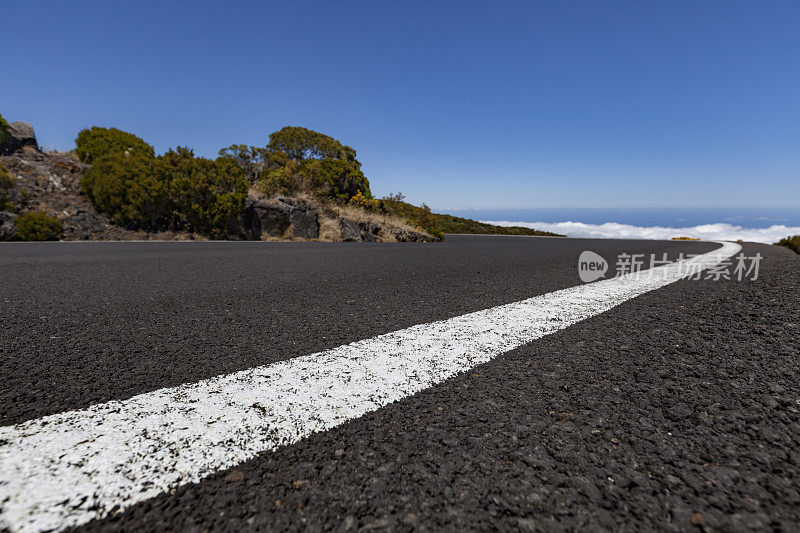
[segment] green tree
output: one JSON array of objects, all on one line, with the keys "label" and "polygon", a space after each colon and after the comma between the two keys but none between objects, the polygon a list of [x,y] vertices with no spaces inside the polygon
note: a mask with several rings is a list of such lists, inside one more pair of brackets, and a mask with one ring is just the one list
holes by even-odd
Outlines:
[{"label": "green tree", "polygon": [[33,212],[18,216],[16,220],[17,234],[20,239],[30,241],[58,240],[63,230],[61,221],[57,218],[49,216],[43,212]]},{"label": "green tree", "polygon": [[81,184],[82,191],[99,210],[107,213],[113,223],[132,228],[141,228],[153,231],[164,229],[169,216],[169,201],[167,197],[167,189],[158,168],[160,164],[159,160],[142,152],[111,152],[98,158],[84,174]]},{"label": "green tree", "polygon": [[80,131],[76,139],[76,152],[81,162],[92,163],[102,156],[117,152],[132,155],[141,155],[152,158],[154,157],[154,148],[133,134],[113,128],[95,127]]},{"label": "green tree", "polygon": [[[233,156],[220,157],[215,160],[195,157],[191,149],[179,147],[158,157],[153,156],[152,147],[143,143],[131,149],[131,142],[110,142],[107,133],[113,130],[98,129],[104,133],[88,140],[89,150],[93,163],[91,168],[85,172],[81,184],[82,191],[99,210],[107,213],[114,224],[154,231],[171,228],[202,233],[215,239],[239,234],[239,223],[248,188],[244,173]],[[119,140],[117,133],[111,133],[111,140]],[[105,150],[103,155],[95,155]]]},{"label": "green tree", "polygon": [[183,146],[169,151],[159,158],[162,162],[160,169],[163,176],[162,180],[169,183],[169,196],[173,206],[172,227],[206,234],[214,238],[221,238],[234,235],[238,230],[240,216],[243,211],[248,188],[248,184],[243,171],[231,157],[220,157],[215,160],[194,157],[193,151]]},{"label": "green tree", "polygon": [[355,160],[355,150],[344,146],[334,138],[316,131],[302,127],[287,126],[270,134],[267,148],[271,151],[284,153],[290,158],[299,162],[309,159],[322,159],[326,158],[347,159],[351,156]]},{"label": "green tree", "polygon": [[242,144],[237,145],[232,145],[219,151],[220,156],[233,160],[242,170],[245,176],[250,184],[255,184],[259,179],[268,166],[269,152],[266,148],[261,148],[253,146],[249,146]]},{"label": "green tree", "polygon": [[[360,191],[367,198],[372,198],[368,180],[361,170],[361,164],[356,157],[356,150],[327,135],[307,128],[287,126],[271,134],[267,148],[270,154],[267,159],[267,168],[270,172],[266,174],[262,173],[262,180],[266,178],[266,189],[277,183],[276,177],[285,182],[291,182],[293,186],[320,195],[327,196],[346,202]],[[296,173],[287,162],[294,162],[298,164]],[[292,180],[286,180],[286,173],[292,174]],[[282,167],[284,172],[273,172]]]},{"label": "green tree", "polygon": [[305,161],[299,171],[316,194],[332,197],[345,202],[360,192],[367,198],[372,198],[368,181],[360,169],[345,160],[326,158],[324,159],[313,159]]},{"label": "green tree", "polygon": [[295,162],[294,166],[289,165],[276,168],[267,169],[262,173],[258,184],[258,188],[261,192],[269,195],[288,194],[296,190],[300,190],[304,187],[296,185],[299,178],[297,171],[297,165]]}]

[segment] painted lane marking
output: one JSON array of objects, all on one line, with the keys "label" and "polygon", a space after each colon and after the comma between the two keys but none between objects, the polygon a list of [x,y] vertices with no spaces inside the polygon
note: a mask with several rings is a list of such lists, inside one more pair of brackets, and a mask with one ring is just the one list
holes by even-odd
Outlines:
[{"label": "painted lane marking", "polygon": [[245,461],[259,453],[296,442],[314,432],[323,431],[432,386],[510,350],[615,307],[625,301],[678,280],[734,256],[742,247],[724,242],[721,248],[683,262],[655,268],[653,277],[629,275],[578,286],[440,321],[419,325],[314,354],[179,386],[160,390],[0,428],[0,527],[18,531],[59,530],[88,522]]}]

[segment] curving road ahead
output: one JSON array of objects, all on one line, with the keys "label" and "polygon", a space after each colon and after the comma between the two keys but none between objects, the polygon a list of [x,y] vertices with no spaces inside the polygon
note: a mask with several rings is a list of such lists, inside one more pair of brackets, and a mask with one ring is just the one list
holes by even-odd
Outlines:
[{"label": "curving road ahead", "polygon": [[[178,483],[170,492],[119,506],[120,510],[87,523],[56,520],[55,527],[82,523],[84,528],[310,529],[479,527],[524,528],[636,526],[685,529],[692,526],[790,528],[800,520],[800,415],[797,314],[800,289],[800,259],[787,250],[745,243],[743,253],[764,255],[757,281],[682,280],[623,300],[542,336],[506,346],[492,356],[396,398],[393,403],[241,463],[237,461],[193,484]],[[142,395],[235,373],[266,365],[284,369],[306,356],[392,332],[518,302],[580,285],[576,265],[579,252],[592,249],[614,264],[619,253],[704,254],[720,247],[709,243],[449,236],[445,244],[211,243],[16,243],[0,245],[0,293],[4,308],[0,338],[1,406],[0,473],[12,472],[28,444],[13,427],[33,427],[45,417],[120,401],[124,412]],[[27,522],[13,511],[15,479],[0,479],[0,524],[13,529],[42,528],[46,521]],[[130,449],[135,438],[106,436],[108,445]],[[162,410],[154,415],[157,427],[177,427]]]}]

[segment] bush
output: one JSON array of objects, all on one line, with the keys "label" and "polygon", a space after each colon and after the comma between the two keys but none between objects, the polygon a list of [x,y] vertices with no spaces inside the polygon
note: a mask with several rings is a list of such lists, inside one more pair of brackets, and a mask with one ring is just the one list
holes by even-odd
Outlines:
[{"label": "bush", "polygon": [[16,184],[16,177],[11,174],[5,167],[1,162],[0,165],[0,189],[8,189],[12,187]]},{"label": "bush", "polygon": [[327,196],[345,202],[360,192],[367,198],[372,197],[369,187],[369,182],[360,169],[343,160],[326,158],[327,159],[311,159],[303,163],[300,169],[301,174],[310,185],[312,192],[318,195]]},{"label": "bush", "polygon": [[272,196],[280,194],[289,194],[295,191],[303,190],[304,188],[299,182],[300,177],[298,175],[295,168],[291,166],[265,170],[260,177],[257,188],[262,193]]},{"label": "bush", "polygon": [[497,226],[465,218],[455,217],[451,215],[432,213],[429,207],[424,204],[420,207],[398,200],[383,198],[383,204],[389,214],[400,217],[436,236],[441,237],[446,233],[492,234],[519,235],[563,236],[554,233],[546,232],[524,227],[511,227]]},{"label": "bush", "polygon": [[[335,139],[327,135],[302,127],[295,127],[287,126],[270,134],[267,149],[273,152],[282,152],[292,159],[299,162],[311,159],[347,159],[348,155],[345,151],[345,146]],[[355,151],[350,148],[353,159],[355,158]]]},{"label": "bush", "polygon": [[1,145],[6,141],[8,134],[7,130],[8,124],[8,123],[0,114],[0,145]]},{"label": "bush", "polygon": [[[306,192],[316,195],[330,197],[342,202],[347,202],[360,191],[365,198],[371,198],[369,182],[361,170],[361,164],[356,157],[356,150],[325,134],[301,127],[292,127],[288,126],[271,134],[266,148],[256,153],[262,158],[257,160],[253,147],[245,157],[249,164],[260,161],[266,163],[266,168],[260,175],[260,188],[265,191],[278,190],[285,193]],[[236,154],[242,154],[242,150],[230,150]]]},{"label": "bush", "polygon": [[327,135],[306,128],[288,126],[270,134],[268,146],[262,148],[244,145],[232,145],[219,151],[219,155],[234,162],[241,168],[250,184],[256,185],[259,190],[267,194],[282,194],[305,193],[333,198],[341,202],[347,202],[360,191],[366,199],[372,198],[368,181],[361,170],[361,164],[356,157],[356,150]]},{"label": "bush", "polygon": [[242,170],[249,183],[253,184],[257,183],[268,164],[269,153],[266,148],[262,148],[239,144],[241,145],[232,145],[227,148],[219,150],[219,156],[227,158],[235,162]]},{"label": "bush", "polygon": [[152,157],[141,151],[128,153],[115,151],[100,157],[84,175],[81,185],[82,190],[98,209],[108,214],[113,223],[128,227],[156,231],[167,229],[184,230],[206,234],[213,238],[223,238],[238,232],[239,217],[243,211],[248,187],[244,173],[232,158],[220,157],[215,160],[195,157],[191,149],[179,147],[159,157]]},{"label": "bush", "polygon": [[787,237],[780,240],[775,245],[783,246],[790,249],[799,254],[800,254],[800,235],[794,235],[796,236]]},{"label": "bush", "polygon": [[353,206],[369,211],[384,211],[385,209],[381,200],[374,199],[365,197],[360,190],[351,198],[348,203]]},{"label": "bush", "polygon": [[233,159],[226,157],[220,157],[215,160],[195,157],[191,149],[178,147],[175,151],[171,150],[159,158],[162,163],[159,168],[164,182],[168,184],[169,196],[173,206],[172,226],[177,229],[183,229],[206,234],[214,238],[222,238],[236,233],[240,216],[243,211],[248,188],[248,184],[244,173]]},{"label": "bush", "polygon": [[62,232],[62,224],[59,219],[49,216],[43,212],[34,212],[18,216],[16,220],[17,234],[21,240],[32,241],[58,240]]},{"label": "bush", "polygon": [[16,183],[16,177],[9,173],[7,169],[0,162],[0,211],[14,210],[14,205],[10,198],[10,190]]},{"label": "bush", "polygon": [[111,152],[95,160],[91,168],[85,172],[81,182],[81,190],[98,209],[108,214],[111,221],[116,224],[133,228],[142,228],[153,231],[164,229],[168,216],[168,204],[165,186],[157,172],[157,160],[142,153],[133,153]]},{"label": "bush", "polygon": [[154,148],[135,135],[113,128],[95,127],[80,131],[76,139],[76,152],[78,157],[82,162],[91,163],[104,156],[113,153],[118,153],[132,155],[140,155],[152,158],[154,154]]}]

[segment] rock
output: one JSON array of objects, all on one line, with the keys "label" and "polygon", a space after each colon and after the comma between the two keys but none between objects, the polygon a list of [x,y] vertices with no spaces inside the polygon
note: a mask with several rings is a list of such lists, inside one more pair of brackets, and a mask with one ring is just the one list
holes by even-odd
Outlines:
[{"label": "rock", "polygon": [[13,122],[8,125],[6,138],[0,144],[0,154],[10,154],[19,151],[31,151],[38,152],[38,147],[33,128],[30,124],[22,122]]},{"label": "rock", "polygon": [[104,228],[98,228],[98,222],[95,214],[86,209],[79,208],[75,210],[75,213],[66,219],[64,230],[71,238],[79,240],[87,240],[91,238],[94,233]]},{"label": "rock", "polygon": [[363,242],[376,242],[376,238],[381,229],[380,226],[367,222],[359,222],[358,225],[361,235]]},{"label": "rock", "polygon": [[517,527],[522,531],[537,531],[540,529],[537,525],[536,519],[530,518],[525,518],[519,517],[521,518],[517,518]]},{"label": "rock", "polygon": [[247,198],[243,219],[245,238],[259,240],[265,235],[278,237],[283,236],[291,225],[294,237],[309,239],[319,238],[319,226],[318,213],[312,208],[305,205],[297,205],[295,201],[282,197],[277,197],[269,201],[253,198]]},{"label": "rock", "polygon": [[267,203],[261,200],[247,198],[243,220],[245,233],[249,239],[260,240],[264,234],[272,236],[282,236],[290,226],[290,206],[281,202],[275,203]]},{"label": "rock", "polygon": [[292,207],[289,218],[293,231],[294,237],[309,239],[319,238],[319,228],[318,215],[316,211],[307,207]]},{"label": "rock", "polygon": [[691,524],[694,526],[698,527],[705,526],[706,524],[705,520],[701,513],[695,513],[691,518]]},{"label": "rock", "polygon": [[17,178],[15,186],[10,190],[9,196],[16,209],[22,212],[44,211],[51,215],[61,219],[64,231],[62,238],[66,240],[88,239],[97,240],[126,240],[147,238],[147,233],[118,226],[111,223],[107,215],[97,212],[86,197],[80,191],[80,181],[84,172],[90,165],[82,163],[67,154],[49,153],[27,150],[22,150],[8,156],[0,156],[0,162]]},{"label": "rock", "polygon": [[15,223],[16,215],[8,211],[0,212],[0,241],[9,241],[16,240],[17,236],[16,224]]},{"label": "rock", "polygon": [[224,477],[225,481],[230,483],[237,482],[244,480],[245,476],[243,472],[239,470],[233,470]]},{"label": "rock", "polygon": [[340,218],[339,223],[342,235],[342,241],[347,242],[361,242],[362,238],[359,226],[356,222],[345,218]]},{"label": "rock", "polygon": [[387,229],[397,242],[428,242],[432,240],[440,240],[438,239],[432,239],[421,233],[406,230],[394,227],[388,227]]},{"label": "rock", "polygon": [[352,515],[347,515],[343,520],[340,526],[340,531],[353,531],[357,529],[358,523],[357,519]]}]

